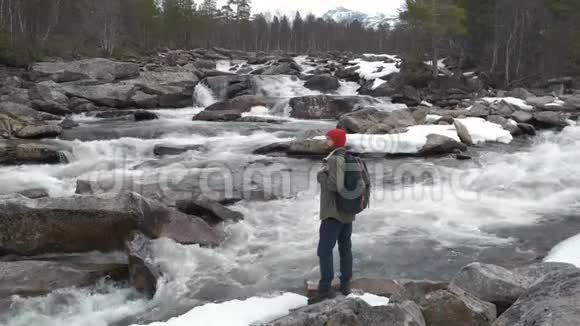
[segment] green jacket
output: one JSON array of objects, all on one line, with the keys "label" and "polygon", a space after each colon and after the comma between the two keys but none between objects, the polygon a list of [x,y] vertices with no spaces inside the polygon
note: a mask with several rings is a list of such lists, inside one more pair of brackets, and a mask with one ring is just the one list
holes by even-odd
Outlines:
[{"label": "green jacket", "polygon": [[320,219],[334,218],[343,223],[352,223],[355,219],[355,215],[341,212],[337,209],[336,202],[337,193],[342,189],[344,185],[345,161],[346,148],[338,148],[323,160],[323,168],[318,174],[317,179],[321,186],[320,211]]}]

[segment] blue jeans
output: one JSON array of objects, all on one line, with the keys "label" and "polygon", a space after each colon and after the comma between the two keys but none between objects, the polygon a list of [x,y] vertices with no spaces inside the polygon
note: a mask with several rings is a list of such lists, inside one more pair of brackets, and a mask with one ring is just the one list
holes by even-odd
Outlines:
[{"label": "blue jeans", "polygon": [[337,241],[338,243],[340,258],[340,269],[341,275],[340,279],[342,284],[350,282],[352,275],[352,269],[353,261],[351,245],[352,223],[345,224],[335,219],[329,218],[321,221],[319,242],[317,251],[320,263],[321,278],[319,284],[319,293],[325,293],[330,291],[332,282],[334,278],[333,251]]}]

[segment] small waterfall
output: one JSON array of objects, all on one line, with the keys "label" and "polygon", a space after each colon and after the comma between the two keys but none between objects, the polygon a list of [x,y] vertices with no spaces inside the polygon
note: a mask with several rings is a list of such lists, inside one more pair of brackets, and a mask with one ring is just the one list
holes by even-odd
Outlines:
[{"label": "small waterfall", "polygon": [[198,83],[195,88],[193,96],[193,100],[194,106],[201,107],[207,107],[217,102],[217,101],[211,89],[206,85],[202,83]]},{"label": "small waterfall", "polygon": [[57,154],[57,158],[58,156],[59,163],[66,164],[72,162],[73,158],[73,154],[67,151],[58,151]]}]

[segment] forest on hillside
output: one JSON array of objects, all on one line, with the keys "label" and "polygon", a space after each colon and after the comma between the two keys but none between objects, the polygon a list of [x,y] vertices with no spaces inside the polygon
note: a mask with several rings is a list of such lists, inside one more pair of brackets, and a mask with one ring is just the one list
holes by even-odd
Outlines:
[{"label": "forest on hillside", "polygon": [[69,58],[87,56],[109,56],[124,58],[153,52],[162,48],[183,49],[215,46],[257,52],[313,53],[327,51],[373,52],[399,54],[407,60],[421,61],[449,57],[457,66],[489,72],[490,78],[508,85],[536,78],[580,73],[580,0],[408,0],[400,12],[400,20],[392,26],[384,24],[376,28],[366,28],[358,21],[345,23],[297,13],[295,17],[273,17],[268,14],[252,14],[251,2],[247,0],[230,0],[219,9],[215,0],[161,0],[0,0],[0,58],[5,64],[22,65],[48,55]]}]

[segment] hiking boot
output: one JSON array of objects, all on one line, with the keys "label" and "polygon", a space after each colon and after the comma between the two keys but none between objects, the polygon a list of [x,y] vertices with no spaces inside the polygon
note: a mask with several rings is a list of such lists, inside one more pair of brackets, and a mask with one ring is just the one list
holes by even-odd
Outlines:
[{"label": "hiking boot", "polygon": [[351,294],[351,286],[350,282],[345,282],[347,283],[341,283],[340,288],[341,293],[345,296],[347,296]]},{"label": "hiking boot", "polygon": [[336,294],[331,289],[331,291],[319,293],[317,296],[308,300],[308,305],[311,305],[316,304],[322,302],[326,300],[332,299],[336,297]]}]

